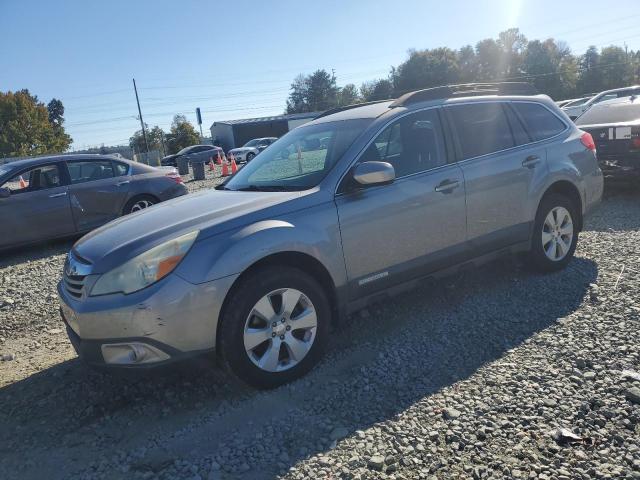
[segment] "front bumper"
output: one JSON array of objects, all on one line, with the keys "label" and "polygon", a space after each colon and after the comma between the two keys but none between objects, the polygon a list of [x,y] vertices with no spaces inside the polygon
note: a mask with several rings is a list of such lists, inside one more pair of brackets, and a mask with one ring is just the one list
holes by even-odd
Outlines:
[{"label": "front bumper", "polygon": [[[89,298],[84,292],[79,300],[68,293],[62,281],[58,285],[58,294],[61,305],[60,311],[71,342],[79,356],[91,364],[118,367],[149,367],[173,362],[215,349],[218,320],[224,299],[237,276],[232,276],[196,285],[189,283],[173,273],[161,281],[142,290],[128,295],[113,294]],[[124,355],[128,348],[132,353],[140,351],[143,355]]]}]

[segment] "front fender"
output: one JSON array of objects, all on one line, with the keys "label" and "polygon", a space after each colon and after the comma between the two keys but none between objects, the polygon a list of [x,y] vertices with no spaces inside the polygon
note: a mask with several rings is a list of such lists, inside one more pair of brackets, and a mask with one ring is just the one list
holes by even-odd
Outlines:
[{"label": "front fender", "polygon": [[286,217],[258,221],[237,229],[230,231],[196,242],[187,256],[176,269],[176,273],[188,281],[197,284],[241,273],[258,261],[273,254],[288,252],[304,253],[319,261],[327,270],[336,286],[344,285],[346,281],[346,270],[341,245],[337,213],[332,203],[319,206],[301,211]]}]

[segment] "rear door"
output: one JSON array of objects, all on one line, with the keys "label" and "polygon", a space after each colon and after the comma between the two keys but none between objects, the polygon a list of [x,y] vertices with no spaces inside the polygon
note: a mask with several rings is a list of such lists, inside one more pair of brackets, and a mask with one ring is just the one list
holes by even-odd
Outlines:
[{"label": "rear door", "polygon": [[470,247],[477,256],[528,239],[530,222],[527,203],[535,178],[546,172],[545,148],[532,149],[518,143],[526,143],[521,131],[516,136],[508,120],[507,102],[474,102],[466,104],[458,104],[444,107],[454,134],[458,159],[464,175],[467,203],[467,230]]},{"label": "rear door", "polygon": [[62,174],[60,163],[52,163],[24,170],[0,186],[10,189],[11,195],[7,198],[0,198],[0,223],[2,231],[0,235],[0,247],[5,247],[73,234],[75,230],[70,207],[68,192],[68,187]]},{"label": "rear door", "polygon": [[120,216],[129,194],[130,184],[131,179],[110,159],[88,159],[70,161],[66,162],[71,183],[69,189],[71,208],[78,231],[89,231]]}]

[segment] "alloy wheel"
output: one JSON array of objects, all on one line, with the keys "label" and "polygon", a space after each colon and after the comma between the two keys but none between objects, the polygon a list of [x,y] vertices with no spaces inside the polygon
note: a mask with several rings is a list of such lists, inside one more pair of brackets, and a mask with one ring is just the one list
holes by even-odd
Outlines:
[{"label": "alloy wheel", "polygon": [[262,297],[254,306],[246,319],[243,338],[245,350],[252,363],[262,370],[270,372],[280,372],[290,369],[302,361],[312,348],[315,339],[317,327],[317,315],[315,307],[307,296],[298,290],[291,288],[286,288],[273,291]]},{"label": "alloy wheel", "polygon": [[552,209],[546,217],[543,226],[541,239],[543,249],[547,258],[553,261],[561,261],[568,253],[571,248],[574,234],[574,229],[571,216],[569,212],[566,208],[558,206]]},{"label": "alloy wheel", "polygon": [[149,200],[144,199],[136,202],[135,202],[131,208],[131,213],[141,210],[145,209],[155,204],[153,202]]}]

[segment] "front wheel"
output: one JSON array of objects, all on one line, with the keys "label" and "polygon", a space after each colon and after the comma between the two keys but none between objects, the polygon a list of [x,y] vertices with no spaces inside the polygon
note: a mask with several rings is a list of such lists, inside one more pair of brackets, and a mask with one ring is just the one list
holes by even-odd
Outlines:
[{"label": "front wheel", "polygon": [[247,152],[245,163],[249,163],[255,156],[256,155],[250,152],[248,154]]},{"label": "front wheel", "polygon": [[297,269],[288,267],[268,267],[254,272],[235,287],[223,313],[222,323],[218,332],[220,353],[224,361],[233,373],[246,383],[259,388],[272,388],[291,381],[307,373],[321,358],[328,336],[331,310],[324,290],[312,277]]},{"label": "front wheel", "polygon": [[557,271],[565,267],[573,256],[577,245],[578,233],[575,222],[577,218],[576,206],[567,197],[557,194],[551,194],[542,199],[535,220],[530,250],[527,257],[527,263],[534,270],[545,272]]}]

